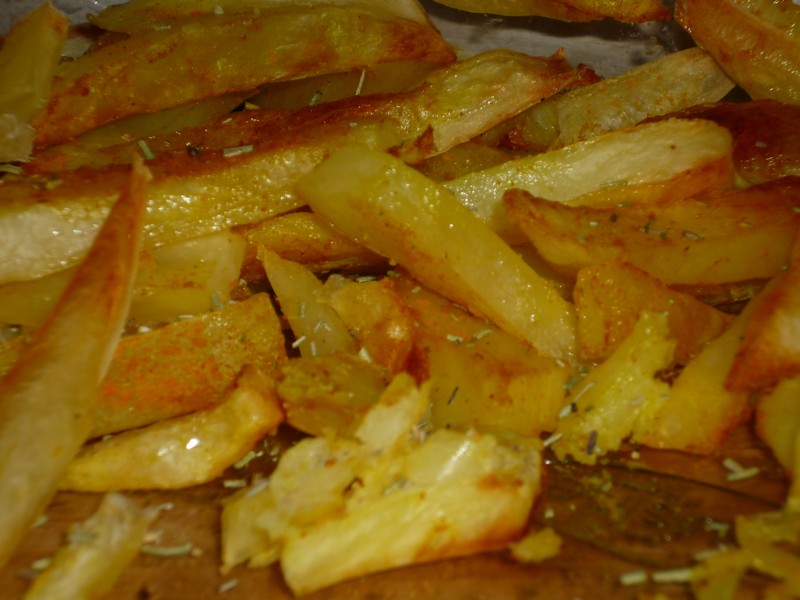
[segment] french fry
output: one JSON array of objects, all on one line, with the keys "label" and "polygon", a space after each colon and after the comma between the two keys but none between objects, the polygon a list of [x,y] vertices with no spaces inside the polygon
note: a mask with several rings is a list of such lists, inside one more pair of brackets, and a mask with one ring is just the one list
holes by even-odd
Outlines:
[{"label": "french fry", "polygon": [[325,220],[310,212],[294,212],[235,229],[248,240],[242,275],[248,282],[258,282],[264,279],[264,269],[257,257],[259,249],[269,250],[283,258],[303,265],[315,273],[340,270],[353,271],[360,269],[368,270],[385,266],[385,259],[351,240],[330,226]]},{"label": "french fry", "polygon": [[728,75],[754,98],[771,98],[794,104],[800,103],[800,39],[797,33],[797,27],[800,22],[800,8],[790,0],[781,0],[774,2],[767,0],[712,0],[708,2],[698,2],[691,0],[677,0],[675,7],[675,18],[692,36],[697,44],[709,52]]},{"label": "french fry", "polygon": [[[42,148],[67,140],[94,127],[135,114],[152,112],[223,94],[251,90],[264,83],[353,69],[370,63],[410,59],[446,64],[454,59],[454,53],[433,27],[392,16],[383,11],[322,5],[312,9],[295,6],[263,11],[259,14],[207,14],[179,23],[173,28],[149,28],[89,53],[72,62],[62,63],[57,71],[49,104],[35,121],[37,147]],[[137,63],[148,63],[148,69],[135,69]]]},{"label": "french fry", "polygon": [[797,467],[796,463],[798,450],[800,446],[800,404],[796,401],[800,392],[800,378],[795,378],[782,379],[774,388],[759,396],[756,407],[755,416],[755,429],[762,441],[768,445],[776,459],[783,468],[796,479]]},{"label": "french fry", "polygon": [[507,193],[505,200],[509,215],[529,237],[543,257],[556,267],[573,276],[581,268],[611,259],[622,259],[644,270],[667,284],[704,285],[742,282],[753,279],[767,279],[780,272],[787,263],[797,224],[797,191],[800,187],[800,180],[786,178],[745,189],[726,190],[694,197],[666,200],[659,203],[623,204],[609,207],[571,206],[536,198],[524,191],[514,190]]},{"label": "french fry", "polygon": [[143,489],[178,489],[208,482],[220,476],[224,470],[245,456],[262,437],[273,432],[284,419],[273,381],[256,368],[247,366],[237,380],[235,386],[218,406],[158,422],[147,427],[126,431],[86,446],[70,463],[59,485],[61,489],[95,492]]},{"label": "french fry", "polygon": [[364,360],[353,354],[336,353],[316,357],[291,359],[281,369],[277,389],[288,424],[300,431],[315,436],[337,435],[347,437],[352,435],[366,412],[374,405],[390,381],[389,373],[378,365]]},{"label": "french fry", "polygon": [[352,145],[339,150],[298,183],[298,191],[313,209],[354,240],[396,261],[424,284],[496,323],[543,353],[554,357],[569,358],[575,350],[575,318],[573,306],[562,298],[554,286],[535,272],[495,234],[446,190],[391,156]]},{"label": "french fry", "polygon": [[29,160],[36,131],[28,123],[45,108],[50,96],[52,80],[67,33],[68,21],[65,15],[53,7],[50,2],[45,2],[37,9],[32,11],[17,23],[5,37],[0,52],[0,162]]},{"label": "french fry", "polygon": [[[568,85],[578,74],[567,66],[562,57],[539,59],[508,51],[488,52],[435,73],[416,91],[396,96],[357,98],[315,106],[289,113],[253,111],[235,114],[218,127],[184,132],[174,140],[181,152],[161,156],[147,164],[155,176],[150,188],[146,246],[154,246],[255,222],[299,208],[303,203],[294,192],[295,181],[316,166],[333,149],[349,143],[358,143],[382,150],[402,145],[405,158],[418,160],[440,152],[493,126],[497,121]],[[4,179],[4,202],[0,208],[0,254],[6,258],[0,265],[0,283],[39,277],[74,264],[84,253],[124,177],[124,166],[103,169],[33,174],[13,181]],[[197,157],[183,150],[188,146],[201,149]]]},{"label": "french fry", "polygon": [[323,285],[312,272],[301,265],[282,259],[275,254],[268,251],[261,251],[259,256],[283,314],[289,323],[294,337],[292,347],[297,348],[301,355],[307,357],[322,356],[339,352],[355,354],[358,350],[357,343],[333,307],[326,303],[322,297]]},{"label": "french fry", "polygon": [[337,312],[348,329],[359,342],[360,348],[359,353],[363,359],[381,366],[393,375],[406,369],[412,352],[415,324],[415,320],[392,283],[394,279],[384,278],[379,281],[368,281],[361,283],[353,283],[340,276],[332,275],[326,282],[324,288],[324,298]]},{"label": "french fry", "polygon": [[[89,22],[108,31],[130,33],[158,25],[168,25],[172,22],[204,15],[219,14],[257,14],[262,10],[272,10],[290,7],[298,3],[291,0],[195,0],[190,3],[167,0],[132,0],[124,3],[109,6],[96,15],[88,15]],[[310,5],[318,7],[332,6],[337,7],[367,8],[422,24],[429,23],[427,15],[417,2],[412,0],[400,0],[390,3],[378,3],[368,0],[313,0]]]},{"label": "french fry", "polygon": [[512,335],[468,313],[453,303],[423,287],[407,276],[392,280],[394,287],[410,310],[416,325],[412,331],[414,346],[407,369],[419,381],[431,381],[431,423],[436,429],[449,428],[526,436],[535,436],[554,429],[564,400],[565,389],[571,370],[565,363],[538,355]]},{"label": "french fry", "polygon": [[555,149],[613,130],[633,126],[645,118],[669,113],[698,104],[718,101],[733,88],[733,84],[718,67],[710,55],[698,48],[690,48],[635,67],[617,76],[549,98],[527,110],[517,126],[511,129],[507,135],[513,146],[535,151]]},{"label": "french fry", "polygon": [[602,0],[572,0],[565,2],[550,0],[435,0],[441,4],[470,12],[517,16],[539,16],[571,22],[582,22],[610,18],[625,22],[640,22],[669,19],[670,13],[660,1],[650,0],[627,0],[620,2],[610,2]]},{"label": "french fry", "polygon": [[757,307],[750,320],[742,342],[726,380],[726,386],[733,391],[748,392],[771,388],[782,380],[800,375],[800,347],[795,337],[800,320],[800,292],[797,287],[800,282],[800,241],[795,240],[791,252],[791,257],[786,269],[775,278],[762,293]]},{"label": "french fry", "polygon": [[37,577],[25,596],[26,600],[49,600],[55,598],[100,598],[110,591],[117,579],[136,556],[150,526],[158,514],[158,510],[150,508],[142,509],[124,495],[117,493],[112,493],[104,496],[97,510],[86,520],[73,526],[67,544],[59,550],[46,570]]},{"label": "french fry", "polygon": [[614,261],[590,266],[578,271],[573,296],[578,314],[578,334],[581,358],[590,362],[604,360],[631,333],[642,311],[665,312],[668,316],[670,334],[676,342],[675,361],[684,365],[710,341],[722,333],[732,317],[687,294],[673,290],[645,272],[627,263]]},{"label": "french fry", "polygon": [[7,509],[0,518],[0,566],[5,564],[38,515],[50,500],[68,463],[87,439],[92,428],[100,381],[106,372],[121,331],[129,302],[141,237],[148,173],[139,163],[135,163],[128,185],[123,191],[85,259],[48,319],[22,349],[19,359],[0,381],[0,495]]},{"label": "french fry", "polygon": [[701,121],[689,122],[671,121],[656,127],[649,125],[613,132],[554,151],[506,162],[495,167],[472,173],[443,184],[495,231],[510,242],[519,243],[524,239],[515,225],[509,222],[502,205],[503,194],[509,189],[517,188],[554,201],[567,202],[594,191],[626,184],[663,182],[663,196],[672,195],[675,185],[689,193],[733,183],[730,134],[718,125]]},{"label": "french fry", "polygon": [[623,442],[636,428],[640,419],[648,420],[646,415],[656,413],[663,404],[670,401],[669,385],[655,377],[656,373],[669,367],[672,363],[675,343],[670,339],[668,322],[666,313],[653,313],[644,311],[629,334],[606,360],[596,367],[575,387],[567,400],[572,406],[572,411],[558,422],[551,447],[558,458],[564,460],[569,454],[580,463],[595,464],[598,458],[607,452],[618,450]]},{"label": "french fry", "polygon": [[728,129],[732,133],[734,146],[733,155],[734,165],[738,176],[749,184],[757,184],[787,176],[800,176],[800,106],[766,99],[747,102],[724,102],[692,106],[668,116],[672,117],[709,119]]},{"label": "french fry", "polygon": [[669,398],[654,411],[648,411],[637,421],[632,440],[654,448],[669,449],[705,454],[715,451],[733,428],[745,421],[753,413],[746,393],[728,391],[725,386],[725,378],[731,366],[748,322],[758,302],[757,297],[738,315],[734,318],[726,331],[706,345],[699,355],[687,364],[671,385]]},{"label": "french fry", "polygon": [[267,294],[257,294],[244,301],[229,305],[221,309],[185,320],[175,322],[152,331],[122,338],[100,391],[92,435],[97,436],[129,429],[219,404],[228,388],[233,384],[244,365],[253,363],[271,377],[286,359],[285,343],[279,320]]},{"label": "french fry", "polygon": [[[180,242],[152,250],[141,252],[128,317],[129,326],[160,324],[190,315],[203,313],[221,307],[229,301],[233,287],[237,284],[245,250],[245,241],[239,236],[229,232],[222,232]],[[10,283],[0,287],[0,323],[36,327],[40,325],[73,275],[75,269],[68,269],[31,281]]]}]

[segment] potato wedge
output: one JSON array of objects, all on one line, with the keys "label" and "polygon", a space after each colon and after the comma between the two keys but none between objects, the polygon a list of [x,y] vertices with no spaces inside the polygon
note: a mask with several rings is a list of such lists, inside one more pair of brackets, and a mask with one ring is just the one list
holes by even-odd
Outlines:
[{"label": "potato wedge", "polygon": [[124,324],[139,251],[148,177],[147,171],[137,161],[125,187],[82,264],[46,322],[21,349],[20,357],[0,381],[0,496],[6,508],[0,517],[0,566],[5,564],[38,515],[50,500],[67,465],[87,439],[93,426],[100,382],[106,373]]},{"label": "potato wedge", "polygon": [[533,151],[541,151],[559,148],[613,130],[632,126],[646,118],[670,113],[686,107],[720,100],[733,88],[733,84],[718,67],[711,56],[699,48],[692,48],[669,54],[631,69],[620,75],[549,98],[527,110],[518,125],[511,129],[507,135],[509,142],[515,147]]},{"label": "potato wedge", "polygon": [[442,184],[507,241],[519,243],[524,239],[516,226],[509,222],[501,202],[506,189],[518,188],[553,201],[567,202],[593,191],[625,184],[660,182],[664,184],[663,195],[672,195],[674,184],[694,193],[733,182],[730,134],[723,128],[713,123],[698,121],[690,123],[673,120],[656,126],[646,125],[610,133],[551,152],[506,162],[495,167],[469,174]]},{"label": "potato wedge", "polygon": [[490,318],[508,332],[529,343],[540,352],[554,357],[569,358],[575,350],[575,318],[573,306],[563,299],[553,285],[534,271],[496,235],[446,190],[390,155],[361,147],[351,146],[337,151],[316,169],[298,183],[297,190],[312,208],[353,239],[390,258],[407,269],[418,280],[451,299],[468,307],[476,314]]},{"label": "potato wedge", "polygon": [[279,320],[267,294],[256,294],[249,299],[191,319],[176,322],[150,332],[127,336],[122,339],[101,388],[92,435],[97,436],[129,429],[219,404],[245,364],[252,364],[271,375],[286,359],[285,342]]},{"label": "potato wedge", "polygon": [[732,317],[684,293],[672,290],[660,281],[630,264],[619,261],[611,261],[584,268],[578,272],[573,297],[578,314],[578,334],[581,358],[590,362],[603,360],[609,356],[621,342],[629,336],[643,311],[663,312],[668,315],[670,336],[676,341],[675,362],[685,364],[709,342],[725,330]]},{"label": "potato wedge", "polygon": [[762,293],[759,303],[752,316],[726,381],[727,388],[739,392],[751,392],[772,387],[784,379],[797,377],[800,373],[800,343],[796,337],[800,324],[800,241],[795,240],[792,250],[791,259],[787,269],[778,275]]},{"label": "potato wedge", "polygon": [[161,421],[146,427],[123,432],[86,446],[70,463],[60,483],[60,489],[93,492],[145,489],[179,489],[208,482],[220,476],[224,470],[245,456],[262,437],[275,431],[284,418],[275,389],[275,382],[255,368],[247,366],[237,380],[235,386],[217,407]]},{"label": "potato wedge", "polygon": [[[299,208],[303,204],[294,192],[294,183],[334,149],[351,142],[382,149],[401,146],[403,156],[415,160],[439,153],[495,124],[499,120],[568,85],[577,75],[561,58],[539,59],[508,51],[487,52],[433,74],[417,91],[396,96],[355,98],[290,112],[252,111],[238,113],[215,128],[184,132],[173,140],[179,151],[148,162],[155,177],[150,189],[146,244],[154,246],[255,222]],[[124,177],[124,168],[119,166],[105,169],[82,169],[54,174],[45,172],[12,181],[4,179],[4,202],[0,207],[0,254],[7,258],[0,264],[0,283],[39,277],[75,263],[85,251]]]},{"label": "potato wedge", "polygon": [[[209,14],[182,21],[173,28],[150,28],[86,54],[77,60],[61,64],[57,71],[49,104],[33,123],[36,129],[36,147],[42,148],[67,140],[94,127],[135,114],[152,112],[223,94],[251,90],[264,83],[348,70],[368,64],[398,60],[418,60],[446,64],[455,58],[452,50],[433,27],[388,15],[384,11],[323,5],[315,8],[293,6],[247,14]],[[140,63],[148,63],[148,69],[133,68]]]},{"label": "potato wedge", "polygon": [[659,0],[625,0],[621,2],[608,2],[601,0],[570,0],[566,2],[554,0],[435,0],[441,4],[470,12],[517,16],[539,16],[571,22],[582,22],[608,18],[626,22],[640,22],[670,19],[670,13]]},{"label": "potato wedge", "polygon": [[797,206],[800,178],[786,178],[741,190],[727,190],[695,197],[662,201],[658,204],[634,203],[608,207],[570,206],[533,197],[525,191],[513,190],[507,193],[505,201],[510,216],[529,237],[544,258],[563,271],[573,275],[581,268],[611,259],[622,259],[646,271],[667,284],[704,285],[742,282],[753,279],[768,279],[782,270],[787,263],[798,220]]},{"label": "potato wedge", "polygon": [[796,466],[797,454],[800,449],[800,403],[796,400],[800,394],[800,378],[795,377],[782,380],[772,389],[762,395],[758,399],[755,414],[755,429],[762,441],[768,445],[777,460],[786,472],[796,477],[797,471]]},{"label": "potato wedge", "polygon": [[675,18],[692,36],[697,44],[709,52],[728,75],[754,98],[770,98],[796,104],[800,102],[800,36],[797,31],[800,20],[800,8],[790,0],[711,0],[707,2],[698,2],[691,0],[676,0]]},{"label": "potato wedge", "polygon": [[561,461],[570,455],[580,463],[595,464],[598,458],[608,452],[618,450],[623,442],[635,431],[639,421],[656,412],[669,398],[669,385],[656,378],[656,373],[672,365],[675,342],[670,338],[667,314],[646,312],[641,313],[631,332],[605,361],[593,369],[572,390],[567,400],[572,410],[558,422],[551,447]]}]

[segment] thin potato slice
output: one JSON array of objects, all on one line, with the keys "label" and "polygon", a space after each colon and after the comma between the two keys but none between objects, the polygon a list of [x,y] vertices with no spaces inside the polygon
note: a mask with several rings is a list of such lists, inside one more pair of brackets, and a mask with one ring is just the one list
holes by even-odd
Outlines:
[{"label": "thin potato slice", "polygon": [[40,512],[50,500],[67,465],[87,439],[93,425],[100,383],[107,370],[120,335],[129,303],[141,238],[148,172],[136,162],[129,181],[72,281],[45,323],[22,349],[19,359],[0,381],[0,498],[5,508],[0,517],[0,565],[5,564]]},{"label": "thin potato slice", "polygon": [[677,0],[675,8],[675,18],[692,36],[697,44],[709,52],[728,75],[754,98],[770,98],[796,104],[800,103],[800,35],[797,28],[800,23],[800,7],[790,0],[709,0],[701,2],[694,0]]},{"label": "thin potato slice", "polygon": [[[181,22],[173,28],[151,28],[91,52],[74,61],[63,63],[57,71],[50,102],[45,110],[35,121],[37,147],[42,148],[66,140],[95,127],[130,115],[156,111],[223,94],[251,90],[266,82],[287,80],[330,72],[346,71],[367,64],[397,60],[418,60],[446,64],[454,59],[454,53],[433,27],[367,9],[358,10],[328,5],[314,8],[294,7],[265,11],[259,15],[205,15]],[[141,63],[148,63],[148,69],[134,68]]]},{"label": "thin potato slice", "polygon": [[104,496],[97,510],[86,520],[71,527],[68,544],[59,550],[46,570],[37,577],[25,596],[25,600],[55,600],[59,598],[101,598],[108,593],[124,570],[136,556],[150,526],[158,514],[158,510],[140,508],[131,500],[119,493],[112,493]]},{"label": "thin potato slice", "polygon": [[559,148],[613,130],[632,126],[646,118],[669,113],[697,104],[718,101],[733,88],[733,84],[718,67],[710,55],[698,48],[690,48],[638,66],[620,75],[549,98],[527,110],[520,124],[508,133],[509,140],[513,145],[531,150],[547,150]]},{"label": "thin potato slice", "polygon": [[570,455],[580,463],[595,464],[598,458],[607,452],[618,450],[624,440],[632,434],[639,420],[657,411],[669,398],[669,385],[655,377],[656,373],[669,367],[673,360],[674,344],[669,335],[669,327],[666,313],[643,312],[631,332],[605,361],[595,368],[574,388],[569,399],[573,410],[558,422],[551,447],[561,460]]},{"label": "thin potato slice", "polygon": [[[291,112],[246,111],[232,116],[216,128],[187,131],[175,138],[175,147],[201,149],[162,156],[148,163],[155,177],[150,189],[146,244],[154,246],[255,222],[299,208],[303,203],[294,192],[294,183],[326,157],[331,150],[352,142],[382,149],[401,146],[405,157],[416,160],[445,151],[452,145],[470,138],[504,118],[565,87],[579,75],[559,57],[540,59],[508,51],[495,51],[476,56],[435,73],[415,92],[391,96],[348,99]],[[54,174],[46,172],[13,181],[4,179],[4,202],[0,207],[0,254],[5,258],[0,265],[0,283],[35,278],[74,264],[86,249],[125,175],[123,166],[95,170],[85,169]]]},{"label": "thin potato slice", "polygon": [[753,279],[768,279],[782,270],[787,263],[797,226],[800,179],[786,178],[741,190],[733,189],[695,197],[666,200],[656,204],[623,203],[606,207],[570,206],[537,198],[521,190],[507,192],[505,201],[510,216],[529,237],[545,259],[564,272],[574,275],[579,269],[611,259],[622,259],[646,271],[667,284],[705,285],[742,282]]},{"label": "thin potato slice", "polygon": [[677,343],[675,350],[675,361],[684,365],[709,342],[725,330],[731,317],[685,293],[675,291],[643,271],[627,263],[613,261],[598,264],[582,269],[578,273],[573,295],[578,315],[578,335],[582,359],[590,361],[604,360],[631,333],[642,311],[661,312],[668,314],[670,333]]},{"label": "thin potato slice", "polygon": [[538,16],[573,22],[582,22],[608,18],[630,23],[669,19],[670,13],[659,0],[626,0],[614,2],[599,0],[571,0],[567,1],[551,0],[435,0],[441,4],[470,12],[495,14],[511,16]]},{"label": "thin potato slice", "polygon": [[273,382],[256,368],[246,367],[225,399],[217,407],[158,422],[147,427],[124,432],[101,440],[85,447],[69,465],[59,485],[61,489],[97,492],[142,489],[178,489],[208,482],[220,476],[224,470],[246,455],[261,438],[274,431],[284,419]]},{"label": "thin potato slice", "polygon": [[354,240],[390,258],[408,270],[418,280],[451,299],[468,307],[477,314],[488,317],[510,333],[526,341],[543,354],[567,359],[575,351],[575,316],[573,307],[561,297],[554,286],[528,266],[517,254],[446,190],[388,154],[353,146],[338,151],[298,183],[298,191],[316,212],[323,215]]},{"label": "thin potato slice", "polygon": [[[663,195],[670,195],[676,185],[693,193],[733,181],[730,134],[718,125],[704,121],[684,122],[675,120],[662,122],[656,128],[651,124],[613,132],[554,151],[506,162],[495,167],[469,174],[443,184],[494,230],[510,242],[520,242],[522,238],[516,226],[509,222],[502,205],[503,194],[509,189],[518,188],[549,200],[567,202],[593,191],[622,185],[660,182],[664,184]],[[694,175],[687,181],[687,173]]]},{"label": "thin potato slice", "polygon": [[244,365],[253,364],[270,376],[286,361],[285,341],[279,320],[267,294],[256,294],[249,299],[197,317],[176,322],[150,332],[127,336],[121,340],[101,389],[92,435],[96,436],[132,428],[219,404],[225,392],[235,381]]}]

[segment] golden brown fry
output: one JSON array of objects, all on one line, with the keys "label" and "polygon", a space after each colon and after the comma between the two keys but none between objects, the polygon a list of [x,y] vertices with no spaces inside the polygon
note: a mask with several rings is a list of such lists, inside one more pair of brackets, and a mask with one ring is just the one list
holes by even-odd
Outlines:
[{"label": "golden brown fry", "polygon": [[683,365],[699,352],[706,344],[724,331],[731,317],[685,293],[674,291],[658,280],[630,264],[619,261],[611,261],[584,268],[578,272],[573,296],[578,314],[578,333],[581,355],[586,361],[598,361],[606,358],[632,331],[642,311],[663,312],[668,314],[670,335],[676,340],[675,361]]},{"label": "golden brown fry", "polygon": [[0,497],[5,508],[0,519],[0,566],[6,562],[37,516],[51,498],[68,463],[87,439],[93,424],[100,382],[107,370],[126,316],[139,251],[148,177],[147,172],[138,161],[134,166],[128,185],[123,191],[85,259],[48,319],[23,349],[19,359],[0,381]]},{"label": "golden brown fry", "polygon": [[564,400],[565,388],[571,371],[565,363],[541,356],[512,335],[468,313],[464,309],[423,287],[407,276],[392,281],[410,311],[416,325],[413,329],[413,349],[407,370],[419,381],[431,381],[431,422],[435,428],[453,428],[463,431],[474,430],[534,437],[554,428]]},{"label": "golden brown fry", "polygon": [[282,258],[301,264],[315,273],[337,270],[368,270],[386,265],[386,259],[354,242],[330,226],[325,220],[310,212],[294,212],[235,229],[248,241],[242,275],[248,282],[260,282],[265,276],[263,267],[257,259],[257,253],[262,248],[274,252]]},{"label": "golden brown fry", "polygon": [[275,389],[275,383],[258,369],[247,365],[233,387],[216,407],[161,421],[146,427],[123,432],[86,446],[69,465],[60,484],[61,489],[96,492],[141,489],[178,489],[208,482],[220,476],[223,471],[245,456],[262,437],[274,431],[284,419]]},{"label": "golden brown fry", "polygon": [[571,206],[536,198],[524,191],[514,190],[508,192],[505,199],[510,216],[530,238],[544,258],[560,269],[573,275],[581,268],[611,259],[626,260],[668,284],[688,284],[695,285],[743,282],[752,279],[767,279],[780,272],[787,263],[797,224],[799,178],[785,178],[741,190],[725,190],[692,198],[668,199],[656,204],[641,203],[607,207]]},{"label": "golden brown fry", "polygon": [[298,191],[312,208],[353,239],[394,260],[421,282],[451,299],[466,306],[476,314],[490,318],[508,332],[526,341],[543,354],[567,359],[575,351],[575,315],[572,305],[561,297],[553,284],[539,275],[493,232],[446,190],[390,155],[361,147],[351,146],[337,151],[314,171],[298,183]]},{"label": "golden brown fry", "polygon": [[539,16],[573,22],[582,22],[608,18],[626,22],[640,22],[669,19],[671,14],[659,0],[626,0],[620,1],[598,0],[570,0],[566,1],[554,0],[435,0],[442,4],[465,11],[513,16]]},{"label": "golden brown fry", "polygon": [[786,471],[791,474],[795,473],[797,454],[800,449],[800,404],[797,400],[800,395],[800,378],[795,377],[782,380],[771,390],[759,397],[755,413],[755,429],[761,439],[769,446],[777,460]]},{"label": "golden brown fry", "polygon": [[[335,148],[353,142],[381,149],[400,146],[404,157],[416,160],[439,153],[495,124],[499,120],[568,85],[578,75],[559,57],[540,59],[508,51],[488,52],[435,73],[416,91],[395,96],[356,98],[290,112],[245,111],[209,130],[185,132],[176,138],[179,151],[148,162],[155,177],[150,189],[146,244],[158,245],[251,223],[298,208],[304,203],[294,194],[294,183]],[[46,172],[14,181],[3,180],[4,202],[0,207],[0,273],[0,283],[36,278],[75,263],[86,249],[125,174],[122,166],[105,169],[85,169],[55,174]]]},{"label": "golden brown fry", "polygon": [[141,509],[124,495],[113,493],[104,497],[95,513],[83,522],[73,525],[70,531],[68,543],[58,551],[49,567],[37,577],[25,596],[25,600],[53,600],[57,598],[101,598],[109,592],[118,578],[137,554],[153,521],[158,513],[158,509]]},{"label": "golden brown fry", "polygon": [[688,108],[673,114],[668,117],[697,118],[713,121],[728,129],[733,137],[733,159],[737,174],[750,184],[760,183],[786,176],[800,176],[800,106],[767,99],[746,102],[724,102],[700,105]]},{"label": "golden brown fry", "polygon": [[[170,28],[151,28],[91,52],[74,61],[62,63],[57,72],[50,102],[35,122],[37,147],[42,148],[66,140],[102,124],[135,114],[152,112],[219,95],[250,90],[269,81],[287,80],[330,72],[345,71],[368,64],[398,60],[419,60],[445,65],[454,59],[454,53],[433,27],[367,9],[358,10],[327,5],[314,8],[294,7],[262,12],[261,16],[213,14],[193,18]],[[148,64],[146,69],[135,68],[141,64]]]},{"label": "golden brown fry", "polygon": [[675,8],[675,18],[692,36],[697,44],[709,52],[728,75],[754,98],[770,98],[796,104],[800,102],[800,35],[797,30],[800,23],[800,7],[791,0],[677,0]]},{"label": "golden brown fry", "polygon": [[605,132],[632,126],[646,118],[675,111],[696,104],[719,101],[734,86],[707,53],[697,48],[690,48],[638,66],[620,75],[549,98],[527,110],[522,120],[506,134],[512,146],[537,151],[559,148]]},{"label": "golden brown fry", "polygon": [[132,428],[218,404],[245,364],[254,364],[270,376],[285,360],[285,341],[278,318],[266,294],[257,294],[249,299],[194,318],[174,323],[153,331],[124,337],[121,341],[102,386],[92,434],[96,436]]},{"label": "golden brown fry", "polygon": [[788,266],[761,294],[758,306],[752,316],[726,381],[727,388],[739,392],[751,392],[772,387],[784,379],[797,377],[800,373],[800,341],[797,334],[800,327],[800,241],[795,240]]}]

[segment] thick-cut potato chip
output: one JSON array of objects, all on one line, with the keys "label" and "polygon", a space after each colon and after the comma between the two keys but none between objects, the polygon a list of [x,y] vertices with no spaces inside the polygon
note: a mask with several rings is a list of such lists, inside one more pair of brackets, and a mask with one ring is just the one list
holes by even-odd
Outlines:
[{"label": "thick-cut potato chip", "polygon": [[679,364],[685,364],[709,342],[724,331],[731,317],[685,293],[673,290],[657,279],[630,264],[618,261],[611,261],[590,266],[578,271],[573,296],[578,314],[578,335],[581,356],[584,360],[597,361],[604,359],[625,339],[629,336],[643,311],[668,313],[670,335],[676,340],[675,359]]},{"label": "thick-cut potato chip", "polygon": [[[88,53],[74,61],[62,63],[57,71],[49,104],[35,121],[37,147],[44,147],[67,140],[94,127],[134,114],[152,112],[219,95],[250,90],[266,82],[287,80],[330,72],[345,71],[373,63],[415,59],[445,65],[455,58],[453,51],[432,26],[394,17],[380,10],[345,8],[328,5],[312,8],[295,6],[263,11],[259,14],[205,15],[186,20],[167,28],[150,28]],[[148,69],[135,68],[142,63],[147,63]]]},{"label": "thick-cut potato chip", "polygon": [[742,190],[734,189],[687,198],[667,199],[658,203],[631,203],[605,207],[571,206],[534,197],[525,191],[513,190],[506,194],[505,201],[511,218],[529,237],[544,258],[567,273],[574,274],[581,268],[611,259],[622,259],[646,271],[667,284],[705,285],[742,282],[753,279],[767,279],[780,272],[787,263],[797,227],[800,178],[785,178]]},{"label": "thick-cut potato chip", "polygon": [[660,0],[624,0],[620,1],[602,0],[435,0],[441,4],[465,11],[513,16],[539,16],[573,22],[582,22],[608,18],[626,22],[642,22],[669,19],[670,13]]},{"label": "thick-cut potato chip", "polygon": [[575,352],[575,308],[560,295],[553,284],[536,273],[517,254],[445,189],[388,154],[354,146],[339,150],[298,183],[298,192],[312,208],[353,239],[397,262],[423,283],[476,313],[491,319],[510,333],[526,341],[543,354],[567,359]]},{"label": "thick-cut potato chip", "polygon": [[527,110],[518,124],[508,132],[507,137],[512,146],[532,150],[546,150],[558,148],[613,130],[632,126],[646,118],[669,113],[696,104],[719,101],[734,86],[707,53],[697,48],[690,48],[638,66],[617,76],[549,98]]},{"label": "thick-cut potato chip", "polygon": [[728,75],[754,98],[769,98],[797,104],[800,98],[800,7],[791,0],[677,0],[675,7],[675,18],[692,36],[697,44],[709,52]]}]

